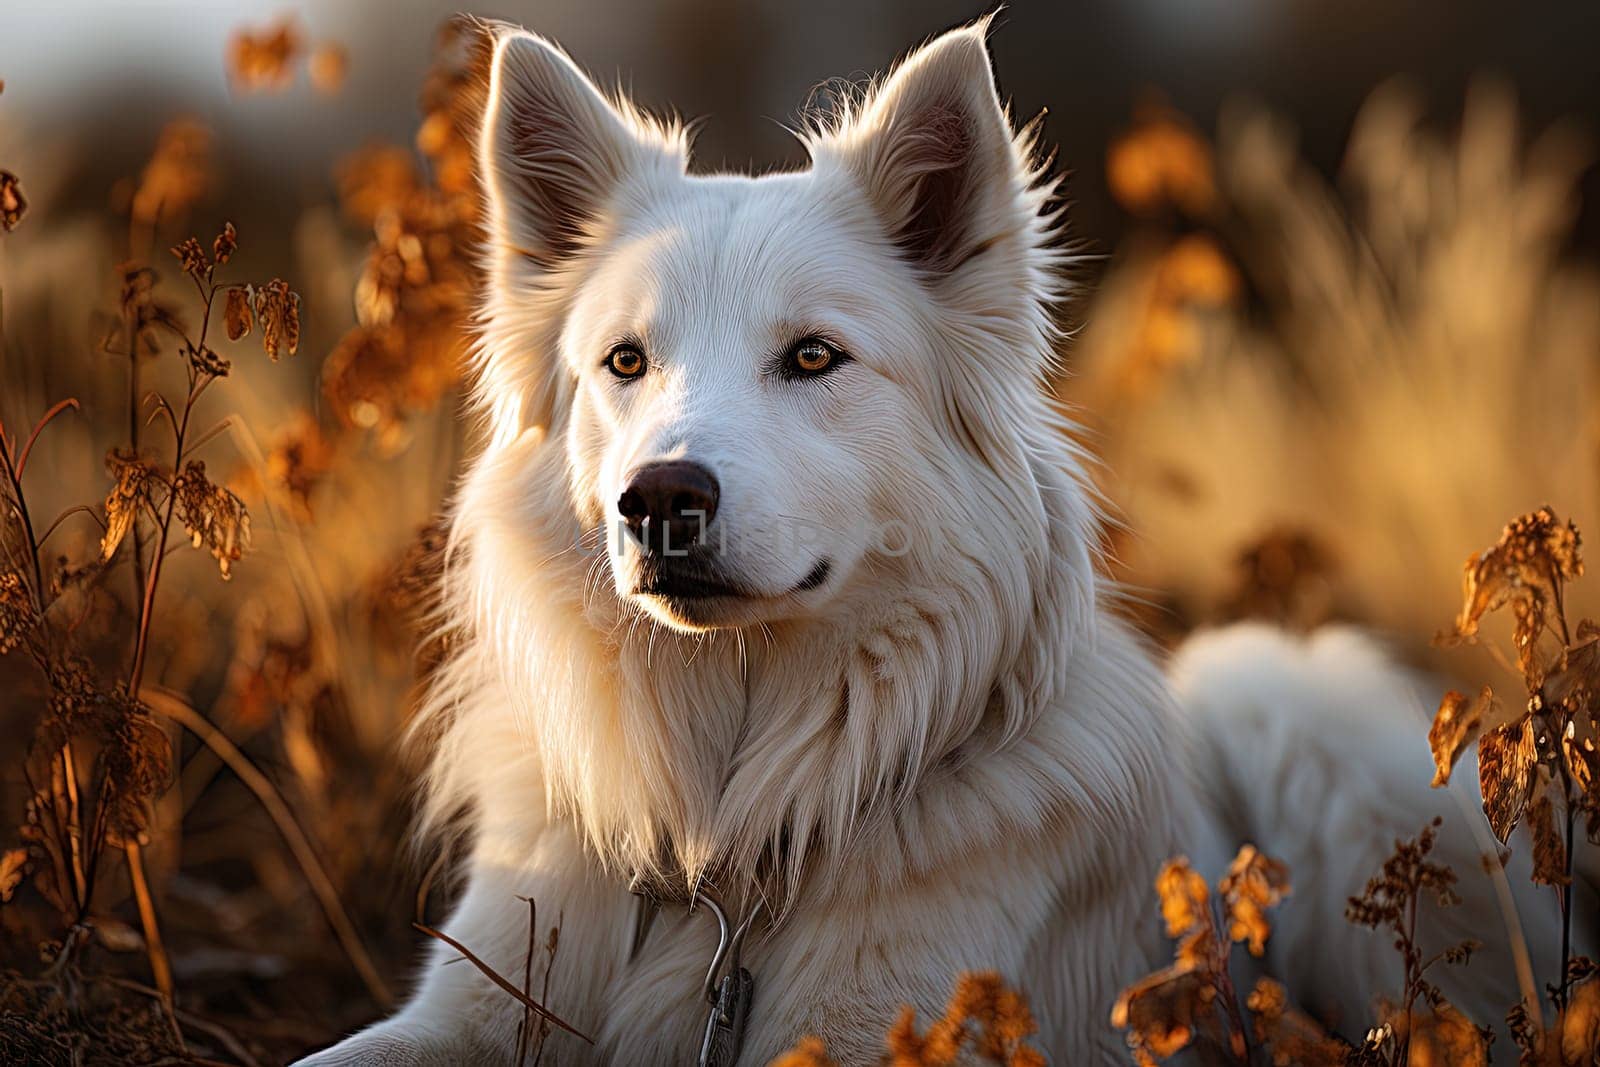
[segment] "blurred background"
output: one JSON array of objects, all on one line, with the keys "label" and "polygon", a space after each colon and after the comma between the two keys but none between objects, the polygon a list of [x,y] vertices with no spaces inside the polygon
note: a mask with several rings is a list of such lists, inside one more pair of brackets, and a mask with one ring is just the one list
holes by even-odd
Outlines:
[{"label": "blurred background", "polygon": [[[0,1062],[144,1062],[179,1056],[276,1063],[374,1017],[403,989],[419,942],[410,922],[444,908],[444,859],[404,853],[409,766],[395,752],[413,688],[449,638],[420,628],[441,539],[435,520],[470,439],[457,400],[476,220],[468,142],[482,51],[453,6],[419,0],[10,4],[0,16],[0,405],[11,473],[0,565],[0,969]],[[1047,109],[1044,141],[1057,146],[1080,282],[1058,395],[1073,411],[1119,521],[1103,531],[1110,569],[1134,590],[1137,622],[1164,645],[1203,625],[1255,616],[1303,628],[1338,619],[1376,627],[1407,659],[1458,685],[1503,679],[1504,665],[1485,650],[1434,647],[1458,610],[1461,564],[1514,517],[1546,503],[1590,533],[1600,524],[1600,63],[1600,4],[1288,0],[1133,0],[1048,4],[1020,0],[1000,14],[991,40],[1000,83],[1020,121]],[[548,0],[479,11],[556,38],[604,84],[619,84],[647,106],[697,119],[696,167],[764,170],[804,163],[788,127],[828,78],[865,79],[925,37],[984,11],[947,0],[790,4],[761,0]],[[1569,594],[1574,621],[1600,605],[1581,580]],[[168,248],[198,238],[194,275]],[[194,423],[177,458],[172,429],[192,406]],[[212,248],[225,222],[237,228],[237,252]]]}]

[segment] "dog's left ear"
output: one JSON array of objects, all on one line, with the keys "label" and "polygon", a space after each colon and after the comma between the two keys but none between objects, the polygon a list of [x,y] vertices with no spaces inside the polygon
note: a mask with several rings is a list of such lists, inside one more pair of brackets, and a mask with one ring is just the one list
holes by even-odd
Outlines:
[{"label": "dog's left ear", "polygon": [[902,254],[932,277],[950,276],[975,256],[1027,228],[1038,209],[1026,194],[1032,178],[998,96],[985,39],[989,19],[946,33],[909,55],[853,115],[847,116],[837,128],[812,139],[809,147],[818,168],[843,167],[863,188]]}]

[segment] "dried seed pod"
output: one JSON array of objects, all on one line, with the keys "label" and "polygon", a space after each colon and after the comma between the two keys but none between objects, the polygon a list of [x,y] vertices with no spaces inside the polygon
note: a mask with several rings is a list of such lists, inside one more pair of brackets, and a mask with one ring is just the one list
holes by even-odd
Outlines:
[{"label": "dried seed pod", "polygon": [[253,327],[253,319],[250,300],[250,293],[246,287],[235,287],[227,290],[224,308],[224,323],[229,340],[236,341],[248,335]]}]

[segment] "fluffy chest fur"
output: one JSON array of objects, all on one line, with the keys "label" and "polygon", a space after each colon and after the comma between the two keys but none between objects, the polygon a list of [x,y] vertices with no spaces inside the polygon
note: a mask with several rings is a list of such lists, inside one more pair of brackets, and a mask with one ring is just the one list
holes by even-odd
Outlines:
[{"label": "fluffy chest fur", "polygon": [[[907,1003],[925,1020],[938,1015],[956,974],[993,969],[1029,992],[1044,1027],[1040,1041],[1061,1062],[1097,1062],[1117,1045],[1103,1018],[1114,992],[1154,960],[1157,937],[1145,903],[1150,872],[1176,836],[1159,737],[1141,725],[1161,698],[1143,655],[1113,628],[1102,635],[1081,666],[1063,671],[1062,699],[1006,751],[981,754],[930,775],[914,798],[861,828],[846,854],[798,875],[776,923],[759,927],[744,956],[758,983],[747,1046],[748,1062],[761,1063],[809,1033],[823,1036],[841,1063],[870,1062],[881,1052],[886,1023]],[[692,1063],[706,1015],[700,987],[717,940],[711,917],[667,904],[632,962],[633,907],[625,873],[602,865],[571,819],[529,817],[545,806],[538,777],[505,757],[518,728],[508,721],[503,735],[476,728],[481,812],[467,893],[457,908],[452,933],[506,974],[521,974],[529,921],[522,896],[537,900],[541,925],[560,923],[562,936],[550,977],[549,1007],[597,1039],[593,1048],[557,1031],[547,1039],[556,1063]],[[511,1045],[521,1010],[461,964],[433,967],[415,1002],[470,1004],[480,1039],[497,1048]],[[728,874],[719,892],[741,909],[758,887]],[[735,823],[752,812],[715,810],[715,815]],[[489,753],[501,758],[491,775]]]}]

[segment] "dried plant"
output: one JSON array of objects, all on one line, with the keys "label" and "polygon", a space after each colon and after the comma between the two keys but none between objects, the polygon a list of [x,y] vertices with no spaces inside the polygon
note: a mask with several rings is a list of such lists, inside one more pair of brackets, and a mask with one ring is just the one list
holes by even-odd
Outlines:
[{"label": "dried plant", "polygon": [[358,323],[337,345],[324,367],[324,391],[334,410],[349,426],[376,430],[391,446],[401,439],[405,417],[433,407],[461,374],[476,268],[467,252],[478,240],[478,197],[471,137],[486,86],[489,40],[480,27],[468,20],[455,20],[440,31],[439,61],[421,93],[425,117],[416,142],[432,169],[428,180],[422,178],[408,153],[396,148],[369,148],[351,157],[340,168],[339,181],[344,210],[353,219],[373,226],[374,239],[355,291]]},{"label": "dried plant", "polygon": [[1182,115],[1157,100],[1148,100],[1138,109],[1132,128],[1112,143],[1107,152],[1107,181],[1113,195],[1128,210],[1142,214],[1155,214],[1175,207],[1193,216],[1203,216],[1212,209],[1217,196],[1212,147]]},{"label": "dried plant", "polygon": [[[409,552],[405,538],[436,509],[458,431],[446,406],[468,338],[476,196],[470,121],[481,108],[484,40],[464,21],[442,34],[440,65],[425,87],[417,157],[405,154],[405,182],[347,182],[348,216],[376,236],[360,288],[361,328],[383,336],[380,363],[340,357],[321,366],[336,424],[317,419],[315,398],[273,427],[248,387],[235,393],[242,412],[208,426],[202,421],[216,381],[237,374],[245,338],[274,360],[322,343],[304,328],[300,296],[282,279],[245,284],[236,229],[173,241],[219,184],[210,129],[187,118],[166,125],[147,164],[112,192],[127,225],[114,292],[118,314],[97,334],[100,352],[121,362],[127,384],[125,417],[106,418],[103,390],[86,385],[83,422],[64,420],[81,406],[67,400],[12,436],[10,418],[0,425],[0,646],[7,712],[38,737],[8,769],[27,784],[14,809],[22,822],[18,847],[0,847],[0,923],[12,948],[39,945],[44,972],[0,985],[0,1060],[17,1048],[125,1049],[104,1037],[108,1020],[153,1019],[146,1059],[218,1054],[244,1062],[281,1059],[307,1043],[301,1022],[272,1032],[230,1007],[228,1026],[213,1026],[195,1007],[235,1001],[239,981],[185,983],[181,955],[251,951],[264,960],[283,950],[302,957],[350,1019],[393,1002],[358,927],[385,913],[375,869],[401,869],[399,822],[409,786],[404,767],[373,759],[350,721],[358,706],[379,709],[368,736],[388,738],[410,674],[407,656],[379,659],[412,644],[437,538]],[[345,52],[331,43],[308,48],[299,29],[285,23],[236,42],[228,60],[239,89],[287,84],[303,60],[316,90],[334,91],[349,69]],[[241,792],[268,818],[233,817],[230,864],[255,870],[258,884],[197,905],[175,874],[181,834],[184,865],[218,847],[207,824]],[[419,439],[435,470],[409,475],[411,520],[396,525],[391,489],[368,521],[378,536],[355,537],[351,513],[383,482],[376,474],[387,455]],[[39,474],[95,432],[109,479],[78,497],[104,496],[34,523],[41,501],[71,490]],[[282,943],[284,925],[305,926],[292,892],[296,868],[335,935]],[[212,592],[172,558],[186,542],[208,553],[231,592]],[[27,204],[9,174],[0,189],[6,224],[18,223]],[[149,996],[123,983],[132,950],[145,954]],[[270,541],[266,566],[240,567],[263,528]],[[259,909],[248,947],[239,944],[237,908]],[[537,1063],[548,1022],[527,1026],[528,1057]],[[270,777],[257,762],[279,757],[286,770]],[[410,951],[395,937],[389,951],[396,963]],[[209,700],[202,716],[182,689]]]},{"label": "dried plant", "polygon": [[1571,627],[1566,616],[1567,584],[1584,574],[1579,531],[1546,506],[1512,521],[1489,551],[1470,557],[1465,565],[1462,609],[1451,630],[1439,636],[1443,645],[1477,642],[1485,616],[1509,608],[1514,660],[1500,659],[1522,688],[1515,701],[1503,701],[1488,684],[1474,698],[1453,690],[1444,695],[1428,735],[1436,766],[1434,786],[1445,786],[1466,747],[1476,742],[1483,809],[1496,836],[1504,843],[1520,821],[1529,827],[1534,881],[1553,887],[1559,898],[1563,923],[1560,971],[1548,988],[1556,1018],[1549,1029],[1531,1014],[1532,1005],[1518,1004],[1507,1019],[1525,1063],[1577,1064],[1600,1051],[1600,1037],[1594,1033],[1595,993],[1594,963],[1572,953],[1574,849],[1580,845],[1575,829],[1582,821],[1590,847],[1600,843],[1600,755],[1600,628],[1588,618]]},{"label": "dried plant", "polygon": [[[1046,1058],[1028,1041],[1038,1030],[1024,995],[1008,987],[996,972],[967,972],[960,975],[942,1016],[932,1021],[925,1032],[918,1028],[915,1009],[907,1005],[887,1034],[885,1055],[878,1061],[888,1067],[944,1067],[975,1062],[999,1064],[1005,1067],[1043,1067]],[[837,1067],[822,1039],[810,1035],[773,1061],[773,1067]]]},{"label": "dried plant", "polygon": [[1558,1011],[1565,1004],[1571,948],[1573,850],[1577,823],[1584,821],[1591,844],[1600,843],[1600,753],[1595,749],[1600,723],[1600,629],[1590,619],[1570,628],[1565,611],[1565,585],[1583,574],[1578,530],[1546,507],[1513,520],[1488,552],[1470,557],[1465,567],[1463,605],[1452,629],[1439,638],[1448,645],[1476,641],[1484,616],[1505,608],[1512,614],[1513,669],[1523,689],[1514,702],[1503,702],[1488,685],[1472,699],[1457,691],[1446,692],[1428,735],[1436,765],[1434,786],[1445,785],[1465,748],[1476,741],[1483,809],[1495,834],[1504,843],[1518,822],[1528,822],[1536,881],[1554,887],[1560,898],[1564,927],[1561,968],[1555,998]]},{"label": "dried plant", "polygon": [[234,85],[242,91],[277,91],[287,88],[294,78],[294,64],[304,49],[303,36],[294,18],[286,16],[259,30],[239,29],[232,36],[228,47],[227,70]]},{"label": "dried plant", "polygon": [[1112,1010],[1111,1024],[1127,1031],[1127,1041],[1136,1062],[1147,1067],[1192,1047],[1204,1048],[1229,1063],[1290,1062],[1310,1065],[1342,1063],[1347,1046],[1328,1035],[1308,1017],[1290,1007],[1283,987],[1269,980],[1261,980],[1241,1005],[1230,970],[1231,945],[1243,942],[1252,956],[1262,957],[1271,931],[1266,912],[1290,893],[1289,872],[1284,865],[1247,844],[1241,848],[1213,894],[1205,879],[1182,857],[1169,861],[1157,875],[1156,890],[1168,936],[1177,941],[1174,964],[1148,975],[1121,992]]},{"label": "dried plant", "polygon": [[[1481,1062],[1493,1033],[1475,1031],[1476,1041],[1461,1028],[1461,1016],[1426,975],[1438,963],[1465,965],[1479,943],[1466,940],[1426,956],[1417,939],[1418,912],[1429,897],[1440,908],[1460,903],[1453,889],[1458,877],[1452,869],[1429,859],[1441,820],[1436,818],[1413,839],[1398,842],[1379,873],[1369,880],[1360,896],[1348,900],[1345,917],[1352,924],[1389,931],[1403,963],[1403,980],[1399,999],[1382,1005],[1380,1026],[1369,1033],[1366,1045],[1353,1059],[1353,1064],[1397,1066],[1410,1063],[1413,1043],[1425,1028],[1431,1035],[1429,1042],[1469,1046]],[[1416,1019],[1415,1010],[1418,1000],[1424,1001],[1433,1014],[1426,1020]],[[1470,1057],[1445,1061],[1466,1064]]]},{"label": "dried plant", "polygon": [[1331,549],[1311,531],[1290,526],[1277,526],[1244,546],[1235,557],[1235,584],[1222,602],[1222,612],[1227,618],[1267,620],[1292,629],[1309,632],[1330,619],[1334,612],[1332,587],[1338,572],[1338,563]]},{"label": "dried plant", "polygon": [[[26,769],[32,793],[22,834],[40,893],[56,907],[67,932],[50,954],[53,969],[72,969],[75,954],[97,922],[103,853],[110,848],[124,853],[157,986],[169,1005],[174,988],[140,855],[149,840],[151,803],[167,786],[173,760],[169,738],[152,716],[142,687],[169,539],[176,528],[213,554],[223,578],[249,545],[249,516],[238,497],[207,479],[204,463],[192,457],[214,434],[194,434],[192,418],[202,397],[230,368],[207,344],[212,307],[224,285],[215,274],[237,245],[231,224],[218,236],[210,259],[192,237],[171,250],[200,297],[202,326],[197,334],[188,334],[175,314],[156,308],[152,270],[123,266],[124,319],[129,323],[130,363],[162,332],[171,338],[183,363],[188,388],[178,406],[157,392],[144,398],[149,420],[164,418],[173,436],[169,462],[132,444],[111,450],[106,461],[113,480],[102,518],[86,507],[70,509],[38,535],[24,488],[30,455],[51,420],[80,405],[71,399],[50,408],[20,443],[0,425],[0,466],[5,525],[0,531],[6,569],[0,576],[4,604],[1,648],[26,650],[47,687],[49,699],[37,726]],[[131,533],[144,532],[136,549],[141,586],[126,676],[113,683],[104,682],[74,636],[77,620],[62,607],[69,582],[44,580],[44,540],[75,512],[92,515],[104,526],[97,559],[71,574],[73,583],[100,581]]]},{"label": "dried plant", "polygon": [[[229,333],[246,334],[253,309],[240,297],[251,288],[218,277],[238,249],[238,234],[228,223],[207,248],[191,236],[171,249],[181,276],[193,286],[198,329],[191,332],[177,306],[164,297],[155,268],[133,258],[118,267],[122,315],[101,347],[127,361],[130,377],[128,439],[106,453],[111,485],[102,508],[74,505],[40,529],[27,492],[35,449],[57,418],[82,406],[70,397],[47,410],[24,437],[0,428],[0,654],[21,654],[33,663],[43,696],[22,770],[29,790],[20,847],[0,853],[0,900],[14,910],[26,885],[57,914],[58,934],[40,944],[46,971],[39,981],[12,981],[6,996],[43,1004],[44,1034],[82,1035],[77,1019],[91,1007],[85,985],[113,980],[85,968],[89,946],[144,947],[154,982],[152,1009],[165,1014],[166,1056],[184,1054],[183,1026],[210,1027],[201,1020],[182,1021],[145,853],[164,845],[154,812],[174,774],[174,748],[162,718],[195,730],[208,747],[229,751],[204,720],[147,684],[146,675],[167,563],[178,534],[211,554],[223,579],[251,545],[250,516],[239,495],[212,481],[199,454],[224,428],[198,432],[195,418],[210,387],[233,369],[213,346],[212,319],[227,317]],[[170,125],[129,198],[130,247],[137,256],[163,222],[188,209],[209,181],[203,157],[209,136],[190,124]],[[135,594],[124,637],[124,667],[113,679],[101,668],[83,625],[119,561],[128,560]],[[257,292],[252,316],[262,319],[264,349],[295,348],[299,332],[298,296],[276,279]],[[50,559],[47,540],[80,514],[99,523],[101,535],[92,557]],[[145,362],[175,350],[184,388],[181,399],[139,390]],[[121,893],[130,893],[142,928],[135,934],[113,916]],[[151,447],[140,432],[163,422],[171,436],[168,448]],[[3,1042],[29,1041],[6,1023]],[[127,882],[110,878],[117,855]],[[345,940],[360,953],[352,931]]]},{"label": "dried plant", "polygon": [[348,69],[348,54],[337,42],[321,42],[312,47],[294,16],[283,16],[260,28],[240,28],[231,35],[226,55],[226,67],[231,85],[240,93],[281,92],[292,86],[303,59],[312,87],[323,94],[335,94],[342,88]]}]

